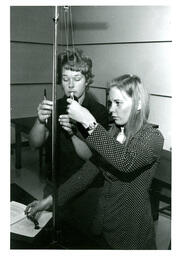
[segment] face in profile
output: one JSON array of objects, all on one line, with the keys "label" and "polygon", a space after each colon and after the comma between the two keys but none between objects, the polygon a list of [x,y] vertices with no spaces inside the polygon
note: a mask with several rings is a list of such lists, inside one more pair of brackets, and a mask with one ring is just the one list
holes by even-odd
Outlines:
[{"label": "face in profile", "polygon": [[62,85],[66,96],[69,97],[71,92],[77,99],[79,99],[85,95],[86,83],[86,79],[84,75],[79,71],[75,71],[69,70],[63,68],[62,71]]},{"label": "face in profile", "polygon": [[112,87],[109,92],[109,111],[114,121],[117,125],[124,125],[128,122],[132,107],[132,98],[129,96],[127,94],[124,90],[121,90],[116,87]]}]

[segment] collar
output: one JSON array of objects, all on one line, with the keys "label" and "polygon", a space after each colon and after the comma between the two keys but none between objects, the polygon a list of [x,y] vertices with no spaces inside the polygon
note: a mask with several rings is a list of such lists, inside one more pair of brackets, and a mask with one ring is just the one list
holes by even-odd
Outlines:
[{"label": "collar", "polygon": [[86,91],[85,96],[85,97],[82,103],[82,106],[86,108],[90,108],[88,107],[92,104],[90,104],[91,100],[90,96]]}]

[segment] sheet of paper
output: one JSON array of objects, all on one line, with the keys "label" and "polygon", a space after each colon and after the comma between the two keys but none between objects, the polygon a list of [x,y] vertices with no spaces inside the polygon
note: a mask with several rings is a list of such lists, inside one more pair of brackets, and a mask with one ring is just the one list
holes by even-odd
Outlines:
[{"label": "sheet of paper", "polygon": [[[16,220],[16,221],[13,221],[10,228],[10,232],[29,237],[35,237],[47,223],[52,217],[52,212],[45,211],[41,212],[39,216],[38,215],[38,220],[40,228],[41,229],[35,229],[35,227],[34,223],[25,216],[26,217],[22,217],[22,208],[23,208],[23,212],[25,208],[21,206],[23,205],[17,205],[20,203],[15,202],[11,205],[13,220],[17,219]],[[18,211],[22,218],[23,219],[17,221],[18,218],[17,215]],[[20,216],[19,217],[20,219]]]},{"label": "sheet of paper", "polygon": [[22,219],[26,217],[24,213],[24,211],[26,207],[25,205],[14,201],[13,200],[10,204],[10,218],[11,224],[15,223]]}]

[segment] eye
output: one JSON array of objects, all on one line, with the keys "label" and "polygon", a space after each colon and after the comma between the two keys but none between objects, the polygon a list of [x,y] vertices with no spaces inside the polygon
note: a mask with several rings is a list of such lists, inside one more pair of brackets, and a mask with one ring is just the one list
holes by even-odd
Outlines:
[{"label": "eye", "polygon": [[74,78],[75,81],[79,81],[83,78],[81,76],[77,76],[75,77]]},{"label": "eye", "polygon": [[118,100],[115,101],[115,102],[117,106],[121,106],[123,102]]},{"label": "eye", "polygon": [[62,78],[64,82],[68,82],[69,80],[69,78],[67,76],[63,76]]}]

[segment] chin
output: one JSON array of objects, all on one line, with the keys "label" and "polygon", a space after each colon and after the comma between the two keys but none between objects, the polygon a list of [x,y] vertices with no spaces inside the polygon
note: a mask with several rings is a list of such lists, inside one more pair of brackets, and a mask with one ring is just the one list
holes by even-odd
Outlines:
[{"label": "chin", "polygon": [[125,124],[126,123],[122,123],[118,120],[115,120],[115,124],[118,126],[124,126]]},{"label": "chin", "polygon": [[118,120],[114,120],[115,124],[117,125],[121,125],[121,124]]}]

